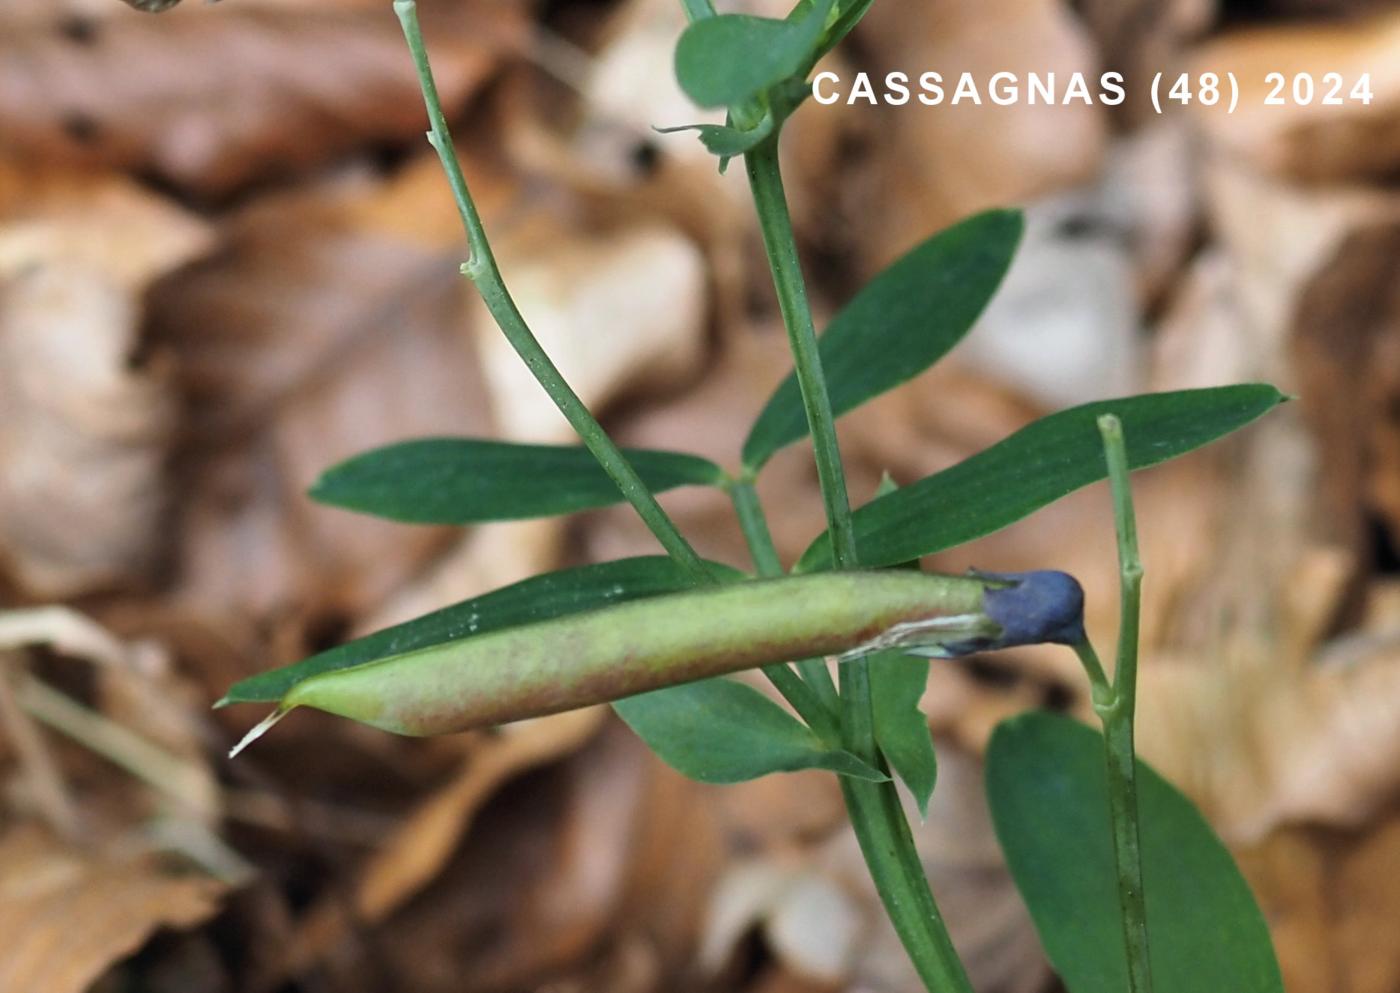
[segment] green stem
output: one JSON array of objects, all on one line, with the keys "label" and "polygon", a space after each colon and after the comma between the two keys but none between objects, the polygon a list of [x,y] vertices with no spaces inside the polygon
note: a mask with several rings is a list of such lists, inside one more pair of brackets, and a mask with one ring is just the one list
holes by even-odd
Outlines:
[{"label": "green stem", "polygon": [[[850,508],[832,411],[778,163],[778,134],[744,155],[769,263],[794,359],[794,365],[811,434],[836,568],[849,569],[859,566]],[[932,993],[973,993],[932,894],[894,782],[872,783],[842,777],[843,797],[868,868],[893,925],[922,980]],[[862,659],[840,665],[840,724],[843,746],[876,767],[886,768],[875,743],[868,663]]]},{"label": "green stem", "polygon": [[716,12],[710,0],[681,0],[681,4],[689,22],[693,23],[706,18],[715,16]]},{"label": "green stem", "polygon": [[778,134],[744,155],[752,193],[794,361],[795,371],[813,441],[816,465],[832,542],[834,562],[838,569],[854,569],[858,564],[849,502],[830,402],[778,163]]},{"label": "green stem", "polygon": [[932,894],[894,783],[873,783],[840,776],[847,809],[869,871],[892,924],[924,985],[930,993],[972,993],[972,988]]},{"label": "green stem", "polygon": [[730,494],[743,534],[748,545],[758,574],[765,577],[776,577],[784,571],[763,509],[752,480],[738,479],[730,485]]},{"label": "green stem", "polygon": [[714,581],[705,565],[611,439],[566,381],[530,330],[505,285],[454,150],[430,66],[417,15],[415,0],[395,0],[394,7],[414,60],[430,124],[429,141],[438,154],[449,183],[467,238],[471,255],[461,270],[475,283],[487,307],[507,339],[586,446],[615,483],[669,555],[700,584]]},{"label": "green stem", "polygon": [[1144,889],[1143,885],[1135,773],[1134,738],[1132,722],[1119,718],[1104,719],[1104,731],[1110,816],[1117,872],[1117,881],[1127,961],[1130,993],[1151,993],[1152,987]]},{"label": "green stem", "polygon": [[1121,424],[1115,416],[1107,415],[1098,419],[1113,493],[1120,566],[1120,626],[1111,702],[1094,704],[1103,724],[1110,814],[1129,979],[1129,993],[1152,993],[1152,984],[1137,800],[1134,729],[1142,573],[1126,450]]},{"label": "green stem", "polygon": [[[949,935],[924,871],[894,782],[874,783],[842,777],[842,787],[847,809],[871,877],[907,954],[930,993],[972,993],[972,986]],[[845,748],[884,771],[888,768],[875,745],[868,665],[865,661],[843,663],[841,669],[842,728]]]},{"label": "green stem", "polygon": [[[837,716],[839,705],[834,684],[824,659],[807,659],[797,662],[799,676],[785,664],[765,667],[763,671],[778,690],[818,734],[833,744],[840,738]],[[783,574],[782,566],[761,504],[752,481],[741,479],[730,484],[730,493],[742,531],[759,575],[765,577],[775,577]]]},{"label": "green stem", "polygon": [[1091,643],[1086,639],[1072,647],[1078,656],[1091,685],[1092,699],[1096,712],[1101,708],[1111,707],[1114,700],[1114,690]]}]

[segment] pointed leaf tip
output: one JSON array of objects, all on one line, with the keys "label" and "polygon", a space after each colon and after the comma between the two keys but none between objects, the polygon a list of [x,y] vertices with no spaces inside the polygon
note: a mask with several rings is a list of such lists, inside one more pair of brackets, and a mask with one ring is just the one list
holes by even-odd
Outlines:
[{"label": "pointed leaf tip", "polygon": [[[875,568],[894,565],[950,548],[997,531],[1084,486],[1106,478],[1103,448],[1096,421],[1099,414],[1115,413],[1123,423],[1130,469],[1142,469],[1173,459],[1242,428],[1283,402],[1284,396],[1268,383],[1230,386],[1150,394],[1084,404],[1043,417],[1000,442],[947,469],[868,502],[853,514],[862,563]],[[796,571],[814,571],[830,567],[830,541],[823,535],[803,554]]]},{"label": "pointed leaf tip", "polygon": [[[1021,212],[1001,208],[974,215],[928,238],[877,275],[840,311],[817,341],[834,415],[839,417],[919,375],[948,353],[968,333],[995,294],[1011,264],[1024,229]],[[806,436],[809,429],[796,376],[790,374],[777,388],[752,427],[743,447],[743,463],[751,472],[760,468],[776,451]]]}]

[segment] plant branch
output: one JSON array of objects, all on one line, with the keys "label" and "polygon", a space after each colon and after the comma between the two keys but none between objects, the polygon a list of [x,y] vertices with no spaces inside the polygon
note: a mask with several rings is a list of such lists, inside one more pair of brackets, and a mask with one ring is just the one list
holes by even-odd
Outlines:
[{"label": "plant branch", "polygon": [[[849,570],[859,565],[850,508],[832,411],[778,163],[777,133],[744,156],[762,234],[794,361],[794,365],[811,434],[836,568]],[[841,777],[843,796],[869,871],[898,935],[925,985],[934,993],[973,993],[933,897],[894,782],[872,783]],[[886,768],[875,742],[868,662],[861,659],[840,665],[840,727],[843,747],[874,766]]]},{"label": "plant branch", "polygon": [[1091,643],[1086,639],[1073,646],[1090,683],[1093,703],[1096,709],[1111,706],[1114,698],[1114,690]]},{"label": "plant branch", "polygon": [[1096,699],[1095,707],[1103,724],[1110,814],[1126,952],[1130,993],[1152,993],[1152,984],[1137,800],[1134,729],[1142,573],[1125,442],[1120,421],[1110,414],[1098,419],[1113,494],[1120,567],[1120,626],[1111,699],[1103,704]]},{"label": "plant branch", "polygon": [[730,484],[729,491],[742,531],[759,575],[765,577],[780,576],[784,571],[762,506],[753,483],[744,479],[737,479]]},{"label": "plant branch", "polygon": [[487,307],[507,339],[585,445],[616,484],[669,555],[699,583],[713,582],[708,569],[611,439],[557,369],[527,325],[505,285],[454,150],[430,66],[414,0],[396,0],[393,5],[414,60],[430,124],[428,139],[442,162],[467,238],[470,255],[462,270],[476,285]]},{"label": "plant branch", "polygon": [[896,931],[926,989],[932,993],[973,993],[972,987],[956,951],[929,886],[927,876],[913,840],[903,806],[893,782],[872,783],[841,776],[843,796],[869,872]]},{"label": "plant branch", "polygon": [[710,0],[681,0],[681,5],[689,22],[693,23],[706,18],[715,16],[716,12]]},{"label": "plant branch", "polygon": [[744,155],[751,189],[789,342],[804,407],[812,435],[816,464],[837,569],[855,569],[857,560],[850,506],[832,412],[778,162],[778,137],[777,133]]}]

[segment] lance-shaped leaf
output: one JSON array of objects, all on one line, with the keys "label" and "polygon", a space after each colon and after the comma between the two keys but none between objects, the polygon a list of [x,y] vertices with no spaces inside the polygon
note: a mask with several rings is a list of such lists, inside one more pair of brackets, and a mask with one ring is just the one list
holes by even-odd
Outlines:
[{"label": "lance-shaped leaf", "polygon": [[787,20],[732,14],[704,18],[691,24],[680,37],[675,53],[675,73],[682,88],[698,106],[709,108],[744,104],[776,84],[805,70],[814,60],[834,0],[819,0],[801,3]]},{"label": "lance-shaped leaf", "polygon": [[714,678],[642,694],[613,703],[615,711],[666,763],[690,778],[709,783],[736,783],[772,773],[817,768],[872,781],[884,781],[889,778],[849,752],[828,747],[805,725],[753,688],[726,678]]},{"label": "lance-shaped leaf", "polygon": [[[217,705],[280,701],[295,684],[316,675],[361,665],[501,629],[581,612],[628,600],[682,591],[694,585],[687,573],[666,557],[639,557],[567,569],[539,575],[360,638],[289,665],[255,675],[234,685]],[[708,563],[713,574],[727,580],[742,578],[740,573],[717,563]]]},{"label": "lance-shaped leaf", "polygon": [[[619,488],[584,447],[523,444],[468,438],[426,438],[394,444],[358,455],[326,471],[309,492],[319,502],[408,523],[457,524],[554,516],[620,503],[624,498]],[[686,485],[723,485],[726,473],[712,462],[696,456],[672,452],[636,449],[623,451],[649,490],[659,492]]]},{"label": "lance-shaped leaf", "polygon": [[927,718],[919,707],[928,680],[929,664],[925,659],[911,657],[898,652],[885,652],[872,657],[870,666],[871,696],[876,740],[890,766],[909,789],[922,815],[926,815],[937,777],[936,757]]},{"label": "lance-shaped leaf", "polygon": [[[988,797],[998,838],[1047,952],[1070,993],[1121,993],[1129,987],[1111,833],[1102,737],[1098,732],[1063,717],[1037,712],[1014,718],[997,727],[988,749],[986,772]],[[1231,856],[1191,801],[1139,760],[1138,773],[1140,835],[1154,993],[1282,993],[1282,983],[1266,923]]]},{"label": "lance-shaped leaf", "polygon": [[[873,398],[917,376],[940,359],[966,335],[994,295],[1010,265],[1024,228],[1018,211],[994,210],[973,216],[927,239],[880,273],[841,310],[817,342],[834,416],[841,416]],[[761,467],[775,451],[806,436],[809,429],[796,376],[791,373],[778,387],[753,426],[743,448],[743,463],[750,472]]]},{"label": "lance-shaped leaf", "polygon": [[[1250,423],[1287,399],[1271,385],[1254,384],[1154,394],[1090,403],[1047,416],[955,466],[871,501],[854,513],[856,538],[863,565],[874,567],[893,565],[955,546],[999,530],[1079,488],[1106,477],[1106,464],[1097,425],[1098,416],[1111,413],[1120,417],[1127,441],[1129,468],[1137,470],[1161,463],[1204,445]],[[831,561],[829,539],[823,535],[805,552],[798,565],[799,572],[828,568]]]}]

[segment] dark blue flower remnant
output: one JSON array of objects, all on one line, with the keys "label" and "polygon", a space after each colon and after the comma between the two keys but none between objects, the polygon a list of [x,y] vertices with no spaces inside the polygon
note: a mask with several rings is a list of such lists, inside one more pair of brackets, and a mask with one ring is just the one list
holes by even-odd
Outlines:
[{"label": "dark blue flower remnant", "polygon": [[985,592],[983,601],[985,613],[1000,627],[1000,636],[971,639],[948,647],[949,654],[962,655],[1024,645],[1044,643],[1075,645],[1087,640],[1083,624],[1084,594],[1078,581],[1064,572],[1044,570],[1021,573],[975,573],[976,577],[994,582]]}]

